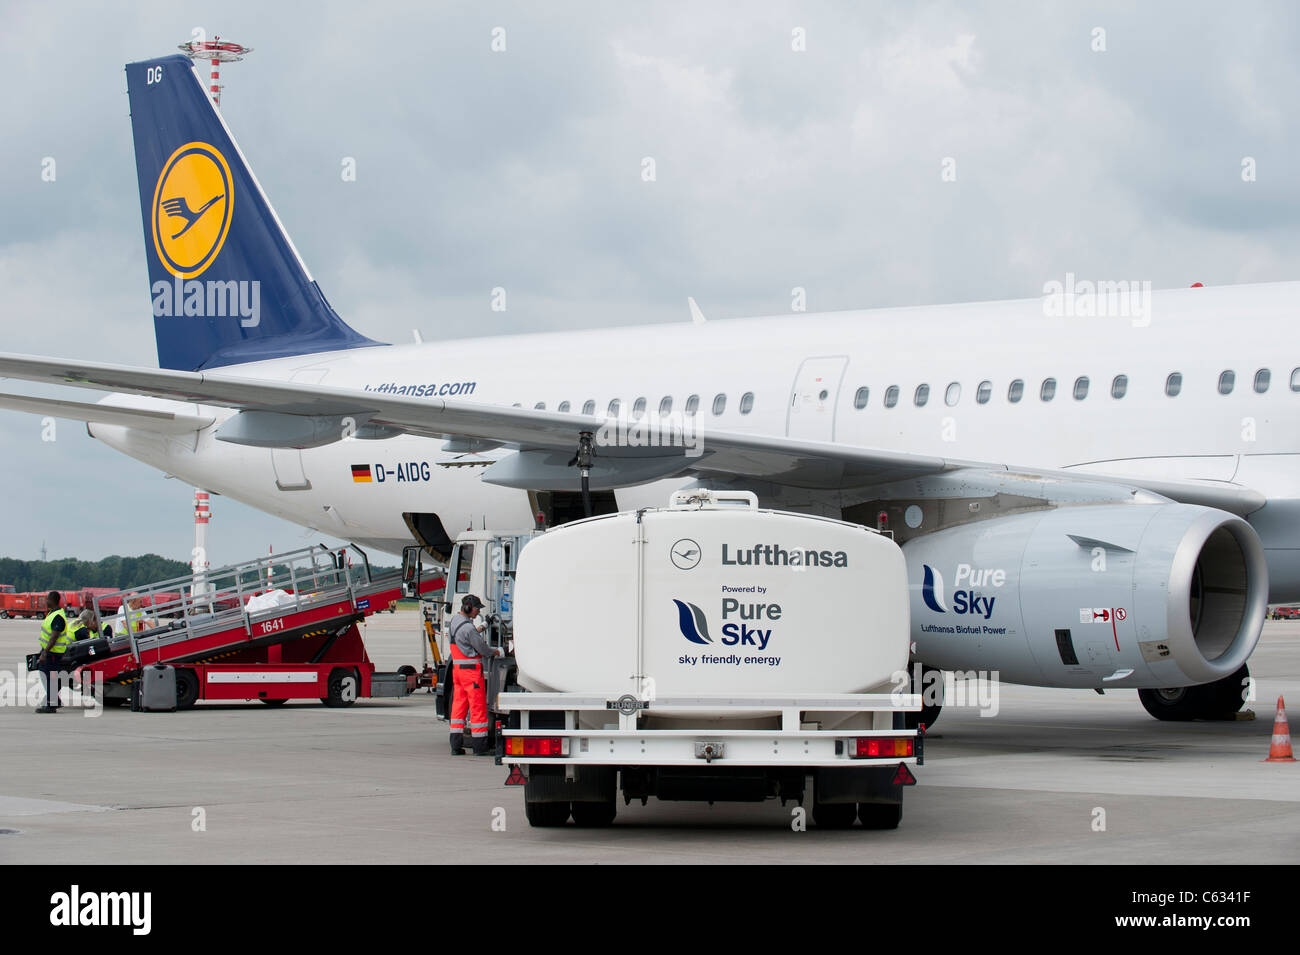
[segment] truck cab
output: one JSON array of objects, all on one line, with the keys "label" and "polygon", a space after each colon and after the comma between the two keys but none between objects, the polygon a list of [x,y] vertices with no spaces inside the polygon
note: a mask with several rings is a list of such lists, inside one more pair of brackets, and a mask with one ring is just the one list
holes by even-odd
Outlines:
[{"label": "truck cab", "polygon": [[461,599],[468,594],[476,594],[484,603],[482,614],[487,624],[484,636],[490,646],[504,650],[504,657],[483,661],[489,707],[499,693],[515,685],[516,668],[513,653],[513,595],[518,558],[524,547],[543,532],[539,530],[471,530],[461,533],[452,546],[445,568],[445,585],[441,594],[433,598],[424,583],[431,577],[444,576],[444,568],[418,546],[406,547],[403,554],[403,585],[404,595],[434,602],[433,627],[438,645],[436,691],[436,711],[439,719],[447,720],[451,711],[452,680],[449,670],[448,621],[459,609]]}]

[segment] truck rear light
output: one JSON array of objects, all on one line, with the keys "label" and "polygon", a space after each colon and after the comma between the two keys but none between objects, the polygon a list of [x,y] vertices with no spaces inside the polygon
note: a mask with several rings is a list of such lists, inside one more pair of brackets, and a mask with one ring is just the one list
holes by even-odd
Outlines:
[{"label": "truck rear light", "polygon": [[564,738],[560,737],[511,737],[506,740],[505,756],[544,757],[556,757],[565,755]]},{"label": "truck rear light", "polygon": [[910,737],[871,737],[855,739],[853,748],[850,753],[851,758],[887,758],[910,757],[914,756],[914,740]]}]

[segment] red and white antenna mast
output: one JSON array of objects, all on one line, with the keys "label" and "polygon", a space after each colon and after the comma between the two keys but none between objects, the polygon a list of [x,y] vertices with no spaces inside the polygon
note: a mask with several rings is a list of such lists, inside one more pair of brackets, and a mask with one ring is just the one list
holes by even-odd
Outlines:
[{"label": "red and white antenna mast", "polygon": [[210,60],[211,70],[209,92],[214,105],[220,107],[220,91],[222,87],[219,81],[220,64],[241,61],[245,55],[252,52],[252,48],[228,41],[224,41],[218,36],[209,41],[196,39],[179,45],[179,49],[194,60]]}]

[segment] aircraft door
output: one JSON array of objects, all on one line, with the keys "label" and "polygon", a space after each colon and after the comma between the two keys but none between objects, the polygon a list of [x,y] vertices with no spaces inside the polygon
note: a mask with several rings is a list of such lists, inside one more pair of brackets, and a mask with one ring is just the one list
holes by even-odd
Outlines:
[{"label": "aircraft door", "polygon": [[833,441],[835,437],[835,414],[839,390],[848,360],[847,356],[808,357],[801,363],[793,386],[787,414],[787,436],[810,440]]}]

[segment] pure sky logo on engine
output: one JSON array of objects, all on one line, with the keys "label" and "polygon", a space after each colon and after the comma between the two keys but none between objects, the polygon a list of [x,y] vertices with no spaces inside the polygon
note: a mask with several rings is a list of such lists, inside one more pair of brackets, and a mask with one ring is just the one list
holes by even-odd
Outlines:
[{"label": "pure sky logo on engine", "polygon": [[786,549],[778,544],[757,544],[744,548],[730,549],[726,542],[722,546],[722,564],[737,566],[785,566],[808,567],[848,567],[847,552],[800,548]]},{"label": "pure sky logo on engine", "polygon": [[198,281],[198,276],[208,269],[221,251],[230,229],[234,206],[233,183],[228,163],[220,151],[206,142],[189,142],[177,148],[165,162],[157,180],[151,208],[151,229],[154,251],[165,269],[173,275],[173,281],[159,280],[151,286],[154,317],[239,317],[242,328],[260,325],[260,282],[256,280]]},{"label": "pure sky logo on engine", "polygon": [[[976,569],[969,564],[963,563],[958,565],[954,579],[956,589],[953,594],[951,612],[961,615],[978,615],[988,620],[992,615],[996,597],[984,595],[972,589],[962,589],[964,583],[967,588],[978,586],[1001,588],[1006,580],[1006,570],[989,568]],[[927,564],[923,564],[922,600],[929,609],[938,613],[949,613],[944,596],[945,582],[941,572]]]}]

